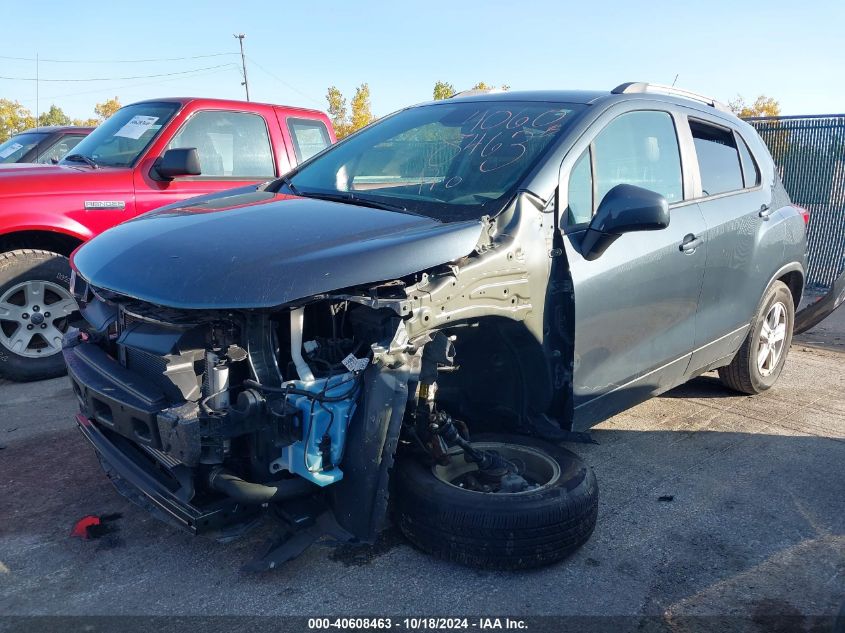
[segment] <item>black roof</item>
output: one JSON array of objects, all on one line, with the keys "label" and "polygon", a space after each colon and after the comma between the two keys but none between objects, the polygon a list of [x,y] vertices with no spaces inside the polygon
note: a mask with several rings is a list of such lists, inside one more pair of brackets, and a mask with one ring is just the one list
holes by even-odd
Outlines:
[{"label": "black roof", "polygon": [[79,126],[72,126],[41,126],[25,130],[23,133],[44,133],[67,132],[89,132],[93,130],[93,127]]}]

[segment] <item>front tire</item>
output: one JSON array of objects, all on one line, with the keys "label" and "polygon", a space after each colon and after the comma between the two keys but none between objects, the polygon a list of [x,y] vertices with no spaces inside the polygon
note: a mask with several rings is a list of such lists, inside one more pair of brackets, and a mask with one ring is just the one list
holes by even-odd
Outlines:
[{"label": "front tire", "polygon": [[60,254],[41,250],[21,249],[0,254],[0,376],[17,381],[30,381],[60,376],[65,373],[65,364],[61,353],[62,335],[67,328],[68,318],[78,309],[69,291],[70,269],[68,259]]},{"label": "front tire", "polygon": [[[474,567],[505,570],[525,569],[549,565],[566,557],[588,540],[596,524],[598,504],[598,488],[593,471],[574,453],[549,443],[519,436],[490,435],[472,443],[479,448],[496,450],[500,447],[511,447],[516,451],[526,451],[549,463],[549,467],[538,466],[539,470],[551,468],[553,476],[537,489],[516,493],[477,492],[448,483],[438,471],[413,455],[406,455],[397,461],[394,493],[396,516],[399,527],[409,540],[422,550],[439,558]],[[451,461],[461,467],[463,456],[457,451]]]},{"label": "front tire", "polygon": [[717,370],[723,384],[738,392],[752,395],[761,393],[769,389],[774,385],[783,369],[792,340],[795,312],[792,294],[787,286],[781,281],[775,281],[766,291],[753,321],[746,340],[730,364]]}]

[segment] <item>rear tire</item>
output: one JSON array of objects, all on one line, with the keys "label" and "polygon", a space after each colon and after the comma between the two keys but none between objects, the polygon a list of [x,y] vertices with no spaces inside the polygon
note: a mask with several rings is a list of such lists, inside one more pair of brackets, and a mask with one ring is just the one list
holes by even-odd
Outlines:
[{"label": "rear tire", "polygon": [[[559,470],[558,475],[541,488],[515,494],[478,492],[464,489],[444,481],[434,475],[432,467],[411,454],[397,460],[394,495],[396,516],[399,527],[409,540],[422,550],[439,558],[470,566],[504,570],[526,569],[548,565],[563,559],[588,540],[596,524],[598,505],[598,488],[593,471],[574,453],[549,443],[519,436],[490,435],[473,442],[490,442],[534,449],[556,464]],[[459,454],[453,460],[463,459]]]},{"label": "rear tire", "polygon": [[68,259],[60,254],[41,250],[21,249],[0,254],[0,376],[17,381],[30,381],[56,377],[64,374],[66,369],[61,351],[61,335],[67,328],[67,320],[77,308],[69,292],[70,269]]},{"label": "rear tire", "polygon": [[761,393],[771,388],[777,380],[785,364],[792,338],[794,323],[794,306],[792,294],[787,286],[781,281],[776,281],[766,290],[745,341],[730,364],[718,370],[719,377],[724,385],[738,392],[753,395]]}]

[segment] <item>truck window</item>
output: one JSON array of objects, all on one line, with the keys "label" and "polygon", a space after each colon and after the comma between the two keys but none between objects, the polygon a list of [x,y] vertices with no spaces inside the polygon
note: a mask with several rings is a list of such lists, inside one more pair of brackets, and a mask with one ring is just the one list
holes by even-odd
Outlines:
[{"label": "truck window", "polygon": [[295,153],[298,163],[306,160],[321,151],[331,143],[327,128],[322,121],[292,118],[288,118],[287,123],[293,143]]},{"label": "truck window", "polygon": [[202,172],[200,177],[260,179],[275,177],[274,162],[267,127],[263,118],[259,115],[241,112],[208,110],[195,113],[182,127],[170,142],[167,149],[180,148],[197,148]]},{"label": "truck window", "polygon": [[[154,140],[180,107],[179,103],[167,102],[141,102],[120,109],[75,146],[68,156],[81,155],[93,160],[100,166],[119,167],[129,167],[134,165],[144,151]],[[73,163],[67,156],[61,162]]]}]

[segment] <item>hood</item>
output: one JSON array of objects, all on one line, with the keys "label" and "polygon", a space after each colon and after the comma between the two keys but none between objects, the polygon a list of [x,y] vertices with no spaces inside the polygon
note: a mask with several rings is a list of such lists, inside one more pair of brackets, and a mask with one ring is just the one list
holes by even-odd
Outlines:
[{"label": "hood", "polygon": [[49,165],[26,163],[12,163],[0,165],[0,196],[14,196],[40,194],[47,190],[53,195],[64,193],[86,192],[98,190],[105,178],[111,183],[115,179],[122,183],[126,179],[125,185],[131,186],[131,170],[126,168],[102,167],[98,169],[92,169],[83,164],[78,165]]},{"label": "hood", "polygon": [[318,294],[359,284],[390,280],[457,259],[472,252],[481,234],[480,221],[444,223],[425,217],[346,204],[259,191],[252,187],[248,192],[242,189],[163,208],[114,227],[85,244],[73,256],[73,266],[92,285],[158,305],[183,309],[225,309],[270,308]]}]

